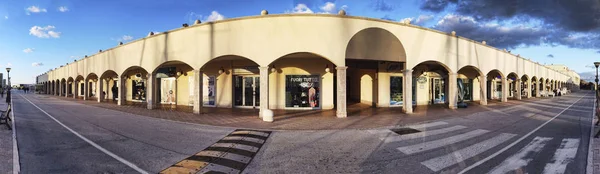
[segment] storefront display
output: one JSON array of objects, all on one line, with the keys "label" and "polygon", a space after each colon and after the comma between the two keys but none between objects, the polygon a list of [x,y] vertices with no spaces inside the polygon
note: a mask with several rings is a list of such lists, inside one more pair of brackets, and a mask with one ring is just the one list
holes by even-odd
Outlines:
[{"label": "storefront display", "polygon": [[316,75],[286,75],[286,107],[314,108],[320,107],[320,76]]},{"label": "storefront display", "polygon": [[391,77],[390,78],[390,106],[402,106],[403,102],[403,77],[397,76],[393,76]]},{"label": "storefront display", "polygon": [[215,106],[216,98],[216,88],[215,83],[216,77],[214,76],[209,76],[208,78],[204,78],[203,87],[203,101],[205,106]]},{"label": "storefront display", "polygon": [[135,101],[146,101],[146,90],[145,81],[142,79],[138,80],[132,80],[132,84],[131,82],[132,88],[132,100]]},{"label": "storefront display", "polygon": [[176,97],[175,78],[160,78],[160,79],[156,81],[159,82],[160,90],[159,96],[160,100],[161,103],[166,104],[176,104]]}]

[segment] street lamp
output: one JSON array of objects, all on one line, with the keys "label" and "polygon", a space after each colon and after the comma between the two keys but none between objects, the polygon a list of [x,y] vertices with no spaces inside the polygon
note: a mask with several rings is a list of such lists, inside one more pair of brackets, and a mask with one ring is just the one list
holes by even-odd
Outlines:
[{"label": "street lamp", "polygon": [[6,68],[7,73],[8,85],[7,91],[7,95],[6,100],[7,104],[10,104],[11,100],[11,87],[12,89],[10,78],[11,80],[10,76],[10,72],[11,68],[9,67]]}]

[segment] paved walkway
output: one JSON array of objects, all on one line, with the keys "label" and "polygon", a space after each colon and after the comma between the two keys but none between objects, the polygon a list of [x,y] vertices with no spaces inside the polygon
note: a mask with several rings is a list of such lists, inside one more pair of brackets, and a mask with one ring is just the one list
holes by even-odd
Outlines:
[{"label": "paved walkway", "polygon": [[[8,128],[4,125],[0,125],[0,173],[12,173],[13,161],[13,156],[12,149],[13,151],[12,131],[7,129]],[[7,105],[5,101],[5,98],[0,97],[0,110],[5,110],[7,109]]]},{"label": "paved walkway", "polygon": [[[588,164],[588,171],[590,166],[592,167],[592,172],[586,172],[589,174],[589,173],[600,174],[600,138],[595,138],[591,137],[590,150],[592,161],[588,161],[588,162],[592,162],[592,165]],[[594,130],[592,132],[591,136],[595,135],[599,130],[600,132],[600,127],[598,126],[594,126]],[[594,115],[593,123],[596,123],[599,119]],[[598,113],[593,112],[597,115]]]},{"label": "paved walkway", "polygon": [[220,126],[255,129],[284,130],[321,130],[344,129],[365,129],[387,127],[394,127],[441,119],[465,116],[475,113],[514,106],[527,102],[535,101],[544,99],[531,98],[520,101],[514,100],[504,103],[494,101],[490,101],[488,106],[482,106],[476,103],[470,103],[468,109],[462,109],[452,110],[442,105],[422,106],[415,107],[415,114],[404,114],[401,108],[372,108],[368,106],[359,104],[355,104],[348,107],[348,118],[340,119],[335,116],[335,110],[309,110],[303,111],[275,110],[274,122],[270,123],[262,121],[258,116],[258,109],[205,108],[204,114],[198,115],[188,112],[169,109],[160,109],[148,110],[141,104],[119,106],[112,102],[106,102],[100,103],[90,100],[84,101],[80,99],[67,98],[48,95],[42,95],[39,97],[49,97],[72,101],[79,103],[135,114],[170,120],[193,123]]}]

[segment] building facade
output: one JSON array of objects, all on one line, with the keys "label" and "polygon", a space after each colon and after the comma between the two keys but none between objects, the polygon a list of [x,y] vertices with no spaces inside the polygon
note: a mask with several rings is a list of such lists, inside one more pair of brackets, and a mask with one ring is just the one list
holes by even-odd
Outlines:
[{"label": "building facade", "polygon": [[460,33],[446,33],[408,24],[367,18],[347,16],[342,10],[338,15],[322,14],[292,14],[268,15],[264,10],[261,15],[204,23],[198,21],[194,24],[158,34],[150,33],[147,37],[111,48],[54,69],[37,77],[37,82],[43,84],[46,94],[77,97],[102,101],[116,99],[119,105],[135,102],[143,103],[150,109],[166,106],[171,107],[191,107],[194,113],[201,113],[204,107],[241,108],[259,108],[261,118],[265,121],[273,121],[272,109],[307,110],[324,110],[335,109],[338,117],[347,117],[346,106],[359,103],[379,107],[402,107],[406,113],[412,113],[413,105],[445,104],[455,109],[459,98],[486,104],[488,100],[506,101],[510,98],[540,97],[555,89],[565,90],[575,90],[574,79],[576,75],[559,71],[510,53],[479,42],[460,37]]}]

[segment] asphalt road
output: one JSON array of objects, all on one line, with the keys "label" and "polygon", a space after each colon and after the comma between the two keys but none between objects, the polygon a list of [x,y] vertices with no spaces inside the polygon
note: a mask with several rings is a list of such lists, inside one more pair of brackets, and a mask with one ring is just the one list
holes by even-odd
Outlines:
[{"label": "asphalt road", "polygon": [[[17,137],[22,173],[157,173],[183,159],[213,144],[232,131],[232,129],[207,126],[202,126],[166,121],[99,108],[92,107],[71,102],[54,99],[39,95],[26,94],[12,96],[15,107],[16,124],[18,128]],[[72,132],[76,132],[105,150],[101,151]],[[55,118],[59,123],[50,117]],[[74,131],[69,131],[66,127]]]},{"label": "asphalt road", "polygon": [[[236,146],[257,153],[244,156],[233,154],[221,156],[232,160],[238,158],[249,164],[231,171],[248,173],[462,173],[585,173],[594,97],[590,91],[565,96],[532,101],[522,105],[506,107],[473,114],[428,122],[405,127],[421,132],[400,135],[388,129],[307,131],[273,131],[269,136],[249,138],[261,143],[254,148],[250,146],[257,144],[237,139],[233,128],[228,128],[188,124],[157,119],[89,106],[45,96],[28,94],[14,95],[15,115],[18,129],[17,136],[20,152],[21,172],[27,173],[157,173],[209,147],[230,142],[244,142],[248,146]],[[216,169],[239,166],[223,163],[212,167]],[[247,151],[237,151],[242,155]]]}]

